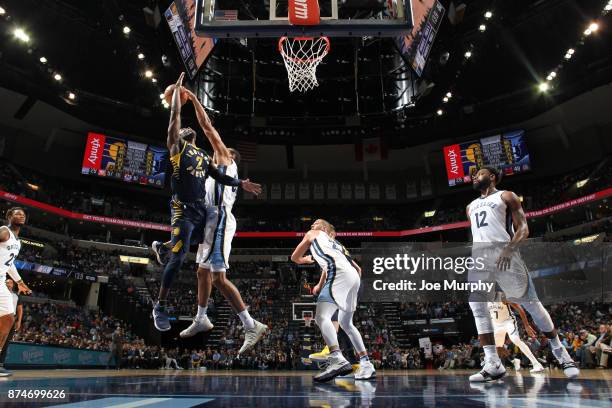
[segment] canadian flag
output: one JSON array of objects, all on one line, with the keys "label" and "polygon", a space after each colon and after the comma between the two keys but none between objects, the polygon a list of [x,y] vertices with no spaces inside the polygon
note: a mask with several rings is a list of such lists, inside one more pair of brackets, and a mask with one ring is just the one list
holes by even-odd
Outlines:
[{"label": "canadian flag", "polygon": [[388,156],[388,152],[387,145],[381,137],[375,137],[373,138],[366,138],[361,140],[358,144],[357,142],[355,152],[357,161],[374,161],[386,159]]}]

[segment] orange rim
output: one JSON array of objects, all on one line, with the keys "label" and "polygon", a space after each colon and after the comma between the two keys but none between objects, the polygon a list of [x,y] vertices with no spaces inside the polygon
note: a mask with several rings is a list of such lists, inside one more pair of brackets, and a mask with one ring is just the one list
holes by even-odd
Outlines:
[{"label": "orange rim", "polygon": [[[279,51],[283,57],[288,59],[296,63],[300,63],[318,61],[322,60],[329,51],[330,49],[330,42],[328,37],[319,37],[324,40],[326,44],[324,52],[319,56],[313,58],[305,59],[294,58],[289,56],[285,54],[282,46],[283,42],[289,39],[289,37],[284,36],[279,39],[278,45]],[[313,37],[294,37],[293,40],[302,41],[313,41],[316,39]]]}]

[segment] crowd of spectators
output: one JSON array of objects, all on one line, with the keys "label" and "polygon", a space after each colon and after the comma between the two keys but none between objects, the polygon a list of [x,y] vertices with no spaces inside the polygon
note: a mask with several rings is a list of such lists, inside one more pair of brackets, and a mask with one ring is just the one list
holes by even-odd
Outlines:
[{"label": "crowd of spectators", "polygon": [[[339,203],[332,206],[311,204],[306,206],[296,205],[284,206],[283,211],[271,212],[261,206],[237,206],[235,213],[240,231],[265,231],[284,230],[301,231],[309,228],[313,220],[323,214],[341,231],[374,230],[389,230],[437,225],[465,220],[465,204],[473,199],[474,192],[462,190],[455,194],[445,197],[443,201],[434,199],[411,203],[412,211],[404,211],[402,207],[384,202],[374,205],[345,206]],[[108,188],[99,183],[83,183],[56,179],[22,167],[5,165],[0,173],[0,185],[9,191],[77,212],[168,224],[167,196],[152,191],[146,194],[146,200],[142,200],[142,195]],[[608,186],[612,176],[608,160],[573,171],[569,174],[537,181],[524,182],[520,180],[510,179],[504,183],[504,188],[514,190],[523,197],[523,206],[527,211],[544,208]],[[424,217],[423,212],[436,210],[432,217]],[[584,186],[578,188],[575,182],[588,180]],[[10,167],[15,167],[25,179],[20,178]]]}]

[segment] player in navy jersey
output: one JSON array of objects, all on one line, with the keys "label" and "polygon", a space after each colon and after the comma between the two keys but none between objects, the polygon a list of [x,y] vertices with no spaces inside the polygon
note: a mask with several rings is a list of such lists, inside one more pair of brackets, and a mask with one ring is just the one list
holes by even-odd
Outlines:
[{"label": "player in navy jersey", "polygon": [[170,121],[168,131],[167,144],[170,154],[170,160],[173,168],[171,180],[172,199],[170,204],[171,208],[171,240],[169,244],[170,256],[164,270],[158,298],[152,312],[155,327],[162,332],[170,330],[169,318],[165,310],[166,302],[170,287],[174,277],[183,263],[192,242],[192,234],[196,237],[196,243],[200,241],[203,234],[206,218],[205,198],[206,194],[205,183],[206,177],[211,176],[222,184],[234,187],[241,187],[247,191],[257,194],[261,191],[261,186],[246,180],[230,177],[220,172],[205,152],[196,146],[196,132],[190,128],[181,128],[181,96],[184,73],[182,73],[175,86],[172,99]]},{"label": "player in navy jersey", "polygon": [[[512,191],[497,190],[496,186],[501,179],[501,172],[496,168],[484,166],[473,177],[473,188],[480,192],[480,196],[468,205],[466,211],[470,222],[473,241],[472,254],[474,258],[479,257],[485,260],[485,268],[481,270],[470,270],[468,279],[472,281],[479,280],[491,280],[496,282],[509,300],[520,305],[529,312],[537,327],[549,338],[553,355],[557,358],[567,377],[574,378],[578,376],[579,370],[561,343],[550,316],[538,299],[526,267],[517,249],[530,235],[525,215],[519,197]],[[485,353],[485,363],[483,369],[470,377],[470,381],[483,382],[498,379],[505,375],[505,369],[496,351],[493,325],[485,295],[473,293],[469,303],[474,316],[479,339]]]}]

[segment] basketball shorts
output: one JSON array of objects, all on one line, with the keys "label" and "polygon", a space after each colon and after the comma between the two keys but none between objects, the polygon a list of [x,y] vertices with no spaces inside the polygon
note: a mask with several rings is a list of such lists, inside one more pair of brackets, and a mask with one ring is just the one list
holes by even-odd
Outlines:
[{"label": "basketball shorts", "polygon": [[0,282],[0,316],[9,315],[15,315],[15,307],[12,295],[5,282],[3,278]]},{"label": "basketball shorts", "polygon": [[170,201],[171,217],[171,252],[179,254],[189,252],[190,246],[201,242],[206,221],[206,208],[203,200],[189,203],[184,203],[174,198]]},{"label": "basketball shorts", "polygon": [[319,296],[316,302],[326,302],[335,303],[339,309],[345,312],[355,312],[359,294],[359,290],[361,283],[361,278],[355,269],[349,270],[339,269],[328,273],[327,278]]},{"label": "basketball shorts", "polygon": [[510,266],[507,270],[500,270],[497,266],[497,261],[503,248],[501,245],[495,246],[481,247],[477,249],[473,246],[472,257],[481,259],[482,264],[469,270],[468,275],[468,282],[474,282],[481,281],[485,283],[494,283],[496,284],[490,292],[472,292],[470,296],[470,302],[489,302],[494,301],[496,289],[503,291],[507,300],[512,302],[531,301],[537,301],[538,299],[536,292],[527,267],[518,251],[514,252],[511,257]]},{"label": "basketball shorts", "polygon": [[200,267],[216,272],[225,272],[229,267],[228,261],[231,249],[232,240],[236,231],[236,221],[231,211],[231,208],[222,207],[208,207],[207,212],[207,219],[203,240],[198,249],[196,260]]},{"label": "basketball shorts", "polygon": [[516,320],[512,319],[508,319],[503,322],[497,323],[493,322],[495,342],[496,347],[501,347],[505,344],[506,333],[510,336],[514,335],[519,333],[517,325]]}]

